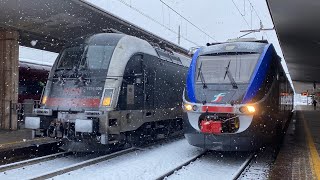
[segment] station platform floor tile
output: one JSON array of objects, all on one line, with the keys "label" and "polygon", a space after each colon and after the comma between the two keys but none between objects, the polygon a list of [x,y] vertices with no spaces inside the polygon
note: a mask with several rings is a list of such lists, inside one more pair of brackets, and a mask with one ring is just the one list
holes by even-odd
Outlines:
[{"label": "station platform floor tile", "polygon": [[270,175],[270,179],[286,179],[309,180],[316,179],[320,180],[320,160],[319,156],[320,150],[320,108],[317,108],[315,111],[313,106],[297,106],[293,117],[287,131],[282,144],[280,151],[272,168]]},{"label": "station platform floor tile", "polygon": [[51,138],[40,138],[42,137],[32,139],[31,133],[32,134],[31,130],[27,129],[21,129],[19,130],[12,131],[10,130],[0,130],[0,152],[3,151],[31,146],[34,145],[39,145],[49,143],[53,143],[59,141]]}]

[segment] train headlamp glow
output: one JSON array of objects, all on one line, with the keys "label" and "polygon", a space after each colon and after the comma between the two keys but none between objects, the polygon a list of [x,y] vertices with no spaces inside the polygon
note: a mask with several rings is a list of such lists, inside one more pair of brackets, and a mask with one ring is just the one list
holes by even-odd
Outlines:
[{"label": "train headlamp glow", "polygon": [[256,111],[255,107],[251,105],[246,105],[248,106],[243,106],[239,108],[239,111],[242,113],[254,113]]},{"label": "train headlamp glow", "polygon": [[246,106],[249,113],[254,113],[256,111],[254,106],[249,106],[251,105],[247,106]]},{"label": "train headlamp glow", "polygon": [[44,104],[46,104],[47,100],[47,96],[43,96],[42,99],[41,103]]},{"label": "train headlamp glow", "polygon": [[187,111],[191,111],[192,109],[192,105],[188,104],[184,104],[184,109]]},{"label": "train headlamp glow", "polygon": [[111,97],[104,97],[102,104],[104,106],[110,106],[111,104]]},{"label": "train headlamp glow", "polygon": [[102,106],[111,106],[112,99],[113,93],[113,89],[106,89],[105,88],[102,102]]},{"label": "train headlamp glow", "polygon": [[197,111],[198,110],[198,106],[197,105],[185,104],[184,105],[184,109],[187,111]]}]

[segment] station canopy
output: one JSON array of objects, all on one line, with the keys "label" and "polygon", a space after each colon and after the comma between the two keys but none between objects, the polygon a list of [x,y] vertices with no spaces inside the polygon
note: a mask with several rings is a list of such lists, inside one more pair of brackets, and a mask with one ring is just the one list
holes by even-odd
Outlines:
[{"label": "station canopy", "polygon": [[178,52],[186,54],[187,50],[177,45],[163,39],[149,32],[107,12],[106,12],[83,0],[0,0],[0,28],[5,29],[11,29],[19,31],[20,35],[20,45],[45,50],[55,52],[59,52],[65,43],[81,36],[96,33],[100,33],[107,29],[116,30],[126,34],[136,36],[151,42]]},{"label": "station canopy", "polygon": [[303,92],[307,90],[312,93],[313,89],[313,85],[316,81],[316,91],[320,91],[320,28],[320,0],[267,0],[268,5],[283,53],[288,66],[289,72],[293,81],[294,86],[297,93]]}]

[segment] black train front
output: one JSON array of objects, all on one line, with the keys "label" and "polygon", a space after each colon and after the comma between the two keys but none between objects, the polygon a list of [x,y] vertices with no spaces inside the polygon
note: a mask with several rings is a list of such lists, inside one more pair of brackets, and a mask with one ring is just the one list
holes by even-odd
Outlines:
[{"label": "black train front", "polygon": [[33,130],[38,134],[65,139],[65,149],[71,151],[94,151],[98,149],[103,149],[109,144],[122,144],[127,142],[138,141],[148,137],[152,139],[169,134],[182,128],[182,120],[181,97],[185,83],[185,78],[190,61],[188,57],[172,52],[153,47],[146,41],[129,35],[110,33],[102,33],[77,39],[60,53],[50,73],[48,82],[42,100],[41,108],[35,110],[35,116],[26,118],[26,127]]}]

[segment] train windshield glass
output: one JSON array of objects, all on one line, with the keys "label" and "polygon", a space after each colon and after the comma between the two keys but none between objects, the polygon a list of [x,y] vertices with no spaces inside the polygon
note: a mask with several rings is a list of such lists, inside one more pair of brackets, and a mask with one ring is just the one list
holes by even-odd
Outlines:
[{"label": "train windshield glass", "polygon": [[84,52],[84,47],[69,47],[71,48],[66,48],[62,53],[60,57],[59,63],[58,64],[57,69],[71,69],[76,66],[78,66],[79,63]]},{"label": "train windshield glass", "polygon": [[197,62],[196,77],[196,82],[201,83],[205,82],[206,84],[225,83],[230,83],[230,79],[228,77],[227,73],[230,73],[236,83],[248,83],[255,67],[259,57],[259,54],[242,54],[240,55],[232,55],[210,56],[200,56]]},{"label": "train windshield glass", "polygon": [[66,48],[62,53],[60,57],[60,60],[58,64],[57,69],[72,69],[76,67],[76,68],[85,69],[107,69],[114,49],[116,47],[112,46],[98,46],[90,45],[88,46],[81,46]]}]

